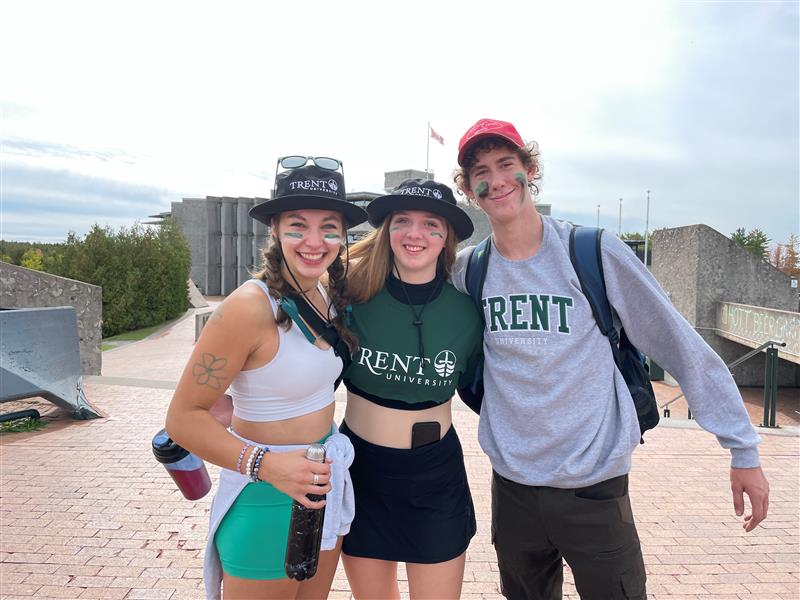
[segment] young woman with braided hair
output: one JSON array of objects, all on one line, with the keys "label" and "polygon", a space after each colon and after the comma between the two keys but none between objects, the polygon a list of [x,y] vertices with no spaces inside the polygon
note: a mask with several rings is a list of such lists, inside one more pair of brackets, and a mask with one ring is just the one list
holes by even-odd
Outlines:
[{"label": "young woman with braided hair", "polygon": [[[345,265],[340,252],[327,268],[328,305],[323,304],[314,304],[317,309],[324,312],[324,317],[334,325],[341,338],[345,341],[349,348],[354,349],[357,344],[356,338],[346,327],[343,322],[348,303],[346,295]],[[263,281],[267,284],[269,295],[279,302],[282,298],[297,295],[297,289],[285,279],[281,273],[281,266],[283,257],[280,244],[272,244],[262,251],[264,266],[261,271],[255,273],[254,277]],[[289,316],[283,309],[279,307],[277,319],[278,325],[286,324],[291,320]],[[314,298],[319,300],[319,296],[314,293]]]},{"label": "young woman with braided hair", "polygon": [[[345,311],[343,262],[347,227],[366,221],[366,212],[346,200],[343,176],[334,170],[340,165],[333,159],[313,158],[314,164],[306,166],[307,157],[287,157],[278,161],[287,170],[277,174],[273,199],[254,206],[249,215],[270,226],[270,246],[263,252],[264,268],[225,299],[205,326],[176,389],[167,416],[166,430],[177,443],[200,457],[222,467],[218,490],[212,505],[204,571],[207,598],[220,598],[220,583],[226,598],[327,598],[338,561],[341,535],[348,532],[354,508],[348,470],[353,458],[353,446],[334,426],[334,384],[343,369],[343,362],[310,323],[305,323],[296,310],[298,303],[308,302],[324,322],[332,323],[348,345],[354,338],[341,324]],[[316,576],[301,582],[286,578],[284,567],[292,500],[312,509],[326,506],[321,555]],[[208,410],[227,388],[232,399],[233,413],[229,429],[216,420]],[[325,443],[328,459],[324,464],[305,459],[305,448],[315,442]],[[327,501],[312,502],[306,494],[327,494]],[[330,288],[327,292],[319,280],[327,272]]]}]

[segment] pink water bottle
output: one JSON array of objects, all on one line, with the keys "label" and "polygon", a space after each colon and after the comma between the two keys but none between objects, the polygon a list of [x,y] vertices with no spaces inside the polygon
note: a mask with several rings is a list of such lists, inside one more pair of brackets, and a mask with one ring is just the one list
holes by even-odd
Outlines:
[{"label": "pink water bottle", "polygon": [[211,487],[210,477],[202,460],[177,444],[170,438],[165,429],[161,429],[153,438],[152,443],[153,453],[157,461],[162,463],[186,499],[191,500],[198,500],[207,494]]}]

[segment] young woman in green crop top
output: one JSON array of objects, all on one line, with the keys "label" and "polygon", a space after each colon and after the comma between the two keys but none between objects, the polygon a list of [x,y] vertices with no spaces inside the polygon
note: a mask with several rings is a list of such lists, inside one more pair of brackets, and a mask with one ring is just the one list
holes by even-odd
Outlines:
[{"label": "young woman in green crop top", "polygon": [[447,186],[428,180],[407,180],[386,196],[373,200],[366,210],[376,230],[353,248],[348,288],[352,297],[351,330],[358,336],[359,348],[343,378],[349,392],[345,418],[340,430],[352,440],[356,456],[350,470],[355,493],[356,515],[343,545],[344,566],[355,598],[399,598],[397,562],[406,562],[411,597],[459,598],[463,578],[465,551],[477,528],[461,447],[451,419],[451,399],[457,388],[468,385],[483,344],[481,319],[468,296],[458,293],[448,280],[458,241],[472,235],[473,225]]}]

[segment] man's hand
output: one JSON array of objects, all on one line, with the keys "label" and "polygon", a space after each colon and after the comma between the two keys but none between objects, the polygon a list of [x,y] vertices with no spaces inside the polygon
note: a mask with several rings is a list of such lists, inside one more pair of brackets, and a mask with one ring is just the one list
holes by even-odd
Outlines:
[{"label": "man's hand", "polygon": [[769,485],[760,466],[755,468],[731,468],[730,477],[734,508],[737,516],[742,516],[744,512],[744,503],[743,492],[748,495],[751,507],[751,514],[745,515],[743,527],[747,533],[758,527],[756,526],[767,517],[769,501]]}]

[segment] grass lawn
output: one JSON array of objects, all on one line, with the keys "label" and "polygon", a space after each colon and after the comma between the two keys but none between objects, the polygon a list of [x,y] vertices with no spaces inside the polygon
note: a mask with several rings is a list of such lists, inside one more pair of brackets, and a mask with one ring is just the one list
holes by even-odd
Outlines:
[{"label": "grass lawn", "polygon": [[13,433],[21,433],[33,431],[40,429],[46,426],[46,422],[41,419],[35,419],[27,417],[24,418],[0,423],[0,434]]},{"label": "grass lawn", "polygon": [[[173,319],[156,325],[136,330],[126,332],[107,338],[103,338],[102,342],[129,341],[136,341],[141,340],[169,325],[177,321],[177,319]],[[104,350],[114,347],[114,345],[105,345],[100,348]]]}]

